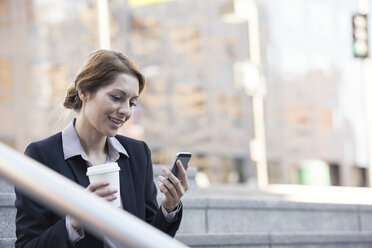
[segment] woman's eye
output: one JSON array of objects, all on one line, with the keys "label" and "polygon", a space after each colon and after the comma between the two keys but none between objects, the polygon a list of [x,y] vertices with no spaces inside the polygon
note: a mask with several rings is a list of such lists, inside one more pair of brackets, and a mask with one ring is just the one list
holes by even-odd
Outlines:
[{"label": "woman's eye", "polygon": [[137,102],[130,102],[130,106],[133,107],[133,106],[137,106],[136,103]]},{"label": "woman's eye", "polygon": [[111,96],[112,100],[115,101],[120,101],[121,99],[121,97],[120,96],[112,95]]}]

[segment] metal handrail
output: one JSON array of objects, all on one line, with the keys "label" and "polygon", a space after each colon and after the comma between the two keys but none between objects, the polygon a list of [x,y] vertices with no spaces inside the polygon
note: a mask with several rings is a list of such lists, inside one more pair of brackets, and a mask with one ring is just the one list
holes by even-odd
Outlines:
[{"label": "metal handrail", "polygon": [[123,210],[113,207],[106,201],[93,194],[87,193],[84,188],[45,166],[5,145],[0,142],[0,176],[16,186],[21,191],[59,213],[64,215],[69,214],[78,220],[87,229],[99,236],[105,236],[119,244],[125,247],[141,247],[162,248],[166,247],[179,248],[188,247],[152,226]]}]

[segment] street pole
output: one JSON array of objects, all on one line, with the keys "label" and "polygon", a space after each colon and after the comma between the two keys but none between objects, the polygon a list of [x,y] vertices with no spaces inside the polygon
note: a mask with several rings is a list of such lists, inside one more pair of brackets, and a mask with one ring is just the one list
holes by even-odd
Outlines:
[{"label": "street pole", "polygon": [[257,157],[257,183],[259,189],[265,189],[268,185],[268,173],[267,169],[266,148],[265,136],[264,113],[264,102],[262,96],[253,95],[252,98],[253,117],[254,125],[254,135],[257,142],[259,153]]},{"label": "street pole", "polygon": [[[369,56],[362,59],[362,77],[364,96],[364,100],[365,112],[367,125],[367,137],[368,165],[367,176],[368,186],[372,188],[372,99],[370,96],[372,91],[372,87],[371,80],[372,79],[370,69],[371,71],[371,62]],[[358,0],[358,14],[368,14],[368,0]]]},{"label": "street pole", "polygon": [[371,95],[372,89],[371,78],[372,80],[370,69],[371,71],[371,63],[369,59],[370,58],[364,58],[362,64],[363,62],[363,73],[363,79],[364,88],[363,86],[364,92],[364,98],[365,110],[367,126],[367,136],[368,158],[368,183],[369,187],[372,187],[372,100]]},{"label": "street pole", "polygon": [[254,132],[254,137],[257,142],[258,150],[259,154],[256,161],[257,167],[257,183],[259,189],[265,189],[268,185],[268,174],[266,152],[265,122],[264,115],[264,105],[265,83],[261,70],[260,36],[259,27],[259,21],[258,8],[255,2],[249,1],[249,5],[250,12],[248,16],[248,26],[250,62],[257,67],[259,74],[259,83],[257,89],[254,90],[252,96],[252,108],[253,112]]},{"label": "street pole", "polygon": [[111,47],[110,36],[109,15],[108,0],[97,0],[97,9],[98,21],[99,47],[102,49],[110,49]]},{"label": "street pole", "polygon": [[257,187],[263,191],[268,185],[268,174],[266,152],[265,121],[264,116],[265,81],[262,73],[261,66],[260,40],[258,7],[256,2],[252,0],[235,0],[229,2],[221,8],[221,13],[223,20],[229,23],[235,23],[248,22],[248,42],[249,58],[245,61],[236,63],[235,66],[240,75],[240,84],[244,89],[247,95],[252,96],[252,109],[254,133],[254,137],[250,143],[251,154],[255,157],[251,159],[256,162]]}]

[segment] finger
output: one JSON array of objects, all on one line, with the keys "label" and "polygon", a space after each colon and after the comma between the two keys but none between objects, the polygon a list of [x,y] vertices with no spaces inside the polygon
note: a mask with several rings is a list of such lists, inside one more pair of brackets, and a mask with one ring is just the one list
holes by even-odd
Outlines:
[{"label": "finger", "polygon": [[186,172],[189,167],[189,166],[188,162],[186,165],[182,165],[184,164],[179,160],[178,159],[177,163],[176,163],[179,170],[179,171],[183,171]]},{"label": "finger", "polygon": [[159,181],[157,184],[158,184],[158,187],[160,191],[164,194],[166,198],[173,198],[173,197],[169,191],[164,185],[163,183]]},{"label": "finger", "polygon": [[189,184],[187,174],[187,172],[188,164],[186,170],[184,168],[181,162],[179,161],[177,161],[177,165],[179,172],[181,184],[186,192],[189,188]]},{"label": "finger", "polygon": [[99,188],[101,189],[97,189],[94,193],[97,195],[101,197],[105,197],[113,195],[118,192],[116,189],[108,188]]},{"label": "finger", "polygon": [[[162,168],[163,173],[167,176],[169,182],[170,181],[172,183],[177,191],[177,195],[180,196],[182,196],[184,194],[185,190],[184,190],[182,185],[181,185],[180,181],[172,172],[165,168]],[[178,161],[179,163],[179,160]]]},{"label": "finger", "polygon": [[179,179],[170,171],[166,168],[164,167],[163,166],[162,171],[166,176],[171,183],[176,186],[177,185],[181,184],[180,183]]},{"label": "finger", "polygon": [[117,198],[117,196],[115,195],[111,195],[104,198],[104,199],[111,202],[112,201],[116,200]]},{"label": "finger", "polygon": [[179,199],[175,199],[174,197],[169,190],[162,182],[158,181],[158,186],[161,192],[163,192],[164,196],[165,196],[162,201],[162,205],[166,208],[168,212],[171,212],[179,203]]},{"label": "finger", "polygon": [[[169,181],[173,184],[175,189],[177,192],[177,196],[180,198],[184,195],[185,191],[184,187],[181,183],[180,181],[172,172],[165,168],[162,169],[162,170],[165,175],[167,176],[168,180]],[[181,163],[181,167],[182,165],[182,164],[178,159],[177,164]],[[173,193],[172,189],[170,189],[172,193]],[[167,184],[166,185],[167,187]]]},{"label": "finger", "polygon": [[98,189],[100,188],[107,187],[109,184],[110,183],[106,181],[103,181],[99,182],[95,182],[90,184],[87,188],[89,191],[94,192]]},{"label": "finger", "polygon": [[163,187],[166,187],[167,191],[171,194],[173,198],[178,199],[179,197],[179,193],[178,193],[176,188],[174,184],[169,180],[167,180],[169,179],[162,176],[158,176],[158,180],[163,184]]},{"label": "finger", "polygon": [[175,208],[171,206],[178,205],[179,200],[175,199],[174,197],[165,185],[159,181],[158,184],[157,182],[159,188],[162,193],[163,191],[164,197],[162,201],[162,204],[167,210],[169,212],[168,210],[170,209],[174,209]]}]

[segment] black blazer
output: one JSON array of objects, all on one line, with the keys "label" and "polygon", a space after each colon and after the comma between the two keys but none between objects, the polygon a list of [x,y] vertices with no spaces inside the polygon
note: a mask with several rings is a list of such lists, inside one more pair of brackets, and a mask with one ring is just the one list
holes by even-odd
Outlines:
[{"label": "black blazer", "polygon": [[[157,190],[153,181],[153,173],[150,150],[146,144],[142,141],[135,140],[124,136],[117,135],[115,136],[127,151],[129,158],[121,154],[119,160],[117,161],[120,168],[120,190],[123,203],[123,208],[130,213],[147,222],[172,236],[174,236],[179,227],[182,216],[182,208],[172,223],[168,223],[158,205],[156,198],[157,194]],[[16,247],[60,248],[73,247],[68,239],[65,221],[65,216],[61,216],[53,212],[24,195],[16,189],[16,198],[15,205],[17,209],[16,220]],[[79,156],[64,160],[62,145],[62,134],[59,133],[40,141],[32,143],[26,148],[25,154],[63,175],[86,188],[89,184],[89,180],[86,174],[86,162]],[[75,247],[88,248],[103,247],[102,239],[96,237],[90,234],[85,229],[85,237],[77,243]]]}]

